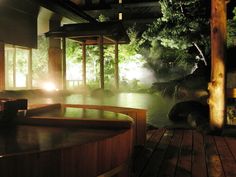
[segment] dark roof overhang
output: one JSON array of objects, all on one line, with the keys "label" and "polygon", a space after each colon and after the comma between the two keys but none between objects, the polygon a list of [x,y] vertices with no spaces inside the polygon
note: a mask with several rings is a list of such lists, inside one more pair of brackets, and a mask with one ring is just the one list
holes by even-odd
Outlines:
[{"label": "dark roof overhang", "polygon": [[66,24],[56,29],[50,30],[49,32],[45,33],[46,37],[63,38],[69,38],[85,44],[88,45],[96,45],[99,43],[98,39],[101,35],[102,36],[104,40],[103,41],[104,44],[113,44],[117,42],[117,43],[122,44],[126,44],[130,42],[130,40],[121,22],[117,21],[118,22],[114,22],[108,21],[110,22],[89,23],[88,23]]},{"label": "dark roof overhang", "polygon": [[97,20],[93,18],[89,15],[83,11],[75,4],[70,1],[65,1],[51,0],[47,1],[43,0],[36,0],[36,2],[38,2],[40,6],[44,7],[51,10],[52,11],[56,13],[61,15],[62,16],[66,17],[76,22],[81,22],[81,20],[84,20],[92,23],[96,23],[97,21]]}]

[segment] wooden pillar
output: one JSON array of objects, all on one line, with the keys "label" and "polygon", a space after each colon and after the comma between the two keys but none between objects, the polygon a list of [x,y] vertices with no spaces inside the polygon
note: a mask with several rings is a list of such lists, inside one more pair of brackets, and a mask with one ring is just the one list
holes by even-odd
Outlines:
[{"label": "wooden pillar", "polygon": [[86,86],[86,45],[84,41],[82,44],[82,70],[83,74],[82,72],[83,76],[82,75],[83,78],[83,86]]},{"label": "wooden pillar", "polygon": [[[61,43],[61,39],[50,37],[49,36],[49,41],[48,58],[49,56],[48,61],[49,73],[50,81],[54,83],[55,84],[57,88],[62,89],[62,82],[63,78],[62,69],[62,54]],[[54,18],[49,21],[49,29],[54,29],[60,26],[60,20],[58,19],[54,19]]]},{"label": "wooden pillar", "polygon": [[4,90],[5,88],[5,56],[4,43],[0,41],[0,91]]},{"label": "wooden pillar", "polygon": [[16,88],[16,47],[14,47],[13,50],[14,51],[13,58],[13,88]]},{"label": "wooden pillar", "polygon": [[99,36],[99,45],[100,59],[100,88],[104,89],[104,55],[103,40],[103,36]]},{"label": "wooden pillar", "polygon": [[62,86],[63,90],[66,90],[67,88],[66,82],[67,84],[66,79],[66,39],[67,38],[63,37],[62,42],[62,48],[63,50],[62,54],[63,52],[62,67],[62,76],[63,74],[62,79]]},{"label": "wooden pillar", "polygon": [[28,89],[32,89],[32,49],[29,49],[29,53],[28,64],[28,68],[27,83],[27,87]]},{"label": "wooden pillar", "polygon": [[210,93],[209,101],[210,111],[210,125],[213,130],[220,130],[223,128],[225,117],[225,80],[226,75],[225,74],[225,59],[226,37],[226,0],[212,0],[211,3],[211,40],[211,81],[208,86]]},{"label": "wooden pillar", "polygon": [[115,45],[115,60],[114,64],[115,64],[114,68],[115,72],[114,77],[115,75],[115,85],[116,89],[119,89],[119,65],[118,50],[118,43],[116,40]]}]

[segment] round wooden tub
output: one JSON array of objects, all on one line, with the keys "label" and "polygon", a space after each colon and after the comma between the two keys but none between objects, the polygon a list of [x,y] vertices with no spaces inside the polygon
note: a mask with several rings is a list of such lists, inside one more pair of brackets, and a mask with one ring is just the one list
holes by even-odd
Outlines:
[{"label": "round wooden tub", "polygon": [[[116,174],[120,176],[129,176],[129,161],[132,153],[133,141],[133,122],[130,117],[122,114],[103,111],[98,111],[73,109],[73,114],[68,110],[56,108],[52,110],[42,109],[35,109],[28,112],[28,116],[17,120],[17,125],[0,128],[0,177],[79,177],[112,176]],[[110,119],[113,116],[115,120]],[[86,116],[84,111],[87,111]]]}]

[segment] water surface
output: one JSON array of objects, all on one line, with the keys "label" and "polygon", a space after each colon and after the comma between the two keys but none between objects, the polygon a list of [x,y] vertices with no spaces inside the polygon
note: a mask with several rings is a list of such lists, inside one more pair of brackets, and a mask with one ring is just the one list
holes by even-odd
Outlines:
[{"label": "water surface", "polygon": [[49,96],[51,95],[41,97],[37,97],[37,99],[31,98],[29,99],[29,103],[58,103],[77,104],[81,104],[102,105],[117,106],[124,107],[137,108],[146,109],[147,111],[147,122],[152,125],[158,127],[162,127],[174,124],[172,122],[168,120],[167,115],[168,111],[170,110],[174,103],[174,102],[175,101],[170,98],[165,98],[158,94],[138,93],[119,93],[112,96],[98,97],[93,97],[87,94],[88,95],[78,94],[72,94],[64,96],[56,95],[58,96]]}]

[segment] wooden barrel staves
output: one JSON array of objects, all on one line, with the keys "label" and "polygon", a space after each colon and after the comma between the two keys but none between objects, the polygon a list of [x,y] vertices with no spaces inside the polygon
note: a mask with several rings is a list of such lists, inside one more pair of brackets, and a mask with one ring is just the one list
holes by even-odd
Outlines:
[{"label": "wooden barrel staves", "polygon": [[[69,107],[69,105],[56,105],[50,107],[54,110],[50,113],[50,108],[44,105],[45,109],[49,114],[45,117],[45,121],[42,121],[42,117],[38,119],[36,114],[41,114],[44,109],[42,107],[37,110],[29,111],[29,117],[21,117],[15,127],[2,127],[0,130],[0,176],[9,177],[30,177],[34,176],[39,177],[90,177],[121,176],[129,176],[130,161],[134,143],[139,139],[144,135],[136,134],[134,130],[144,125],[136,125],[129,117],[134,117],[138,118],[138,114],[132,113],[125,109],[119,108],[114,114],[119,115],[118,112],[126,110],[126,115],[121,114],[115,121],[110,121],[110,112],[105,111],[101,114],[96,114],[100,116],[107,113],[108,117],[104,116],[101,121],[94,119],[90,119],[84,114],[79,114],[83,117],[86,119],[87,127],[83,124],[76,124],[76,126],[69,124],[70,120],[75,121],[66,117],[64,118],[58,116],[58,119],[65,119],[66,126],[62,126],[63,120],[58,124],[57,123],[53,126],[52,122],[47,126],[47,121],[58,120],[51,114],[58,115],[58,113],[55,114],[55,109]],[[34,120],[31,125],[25,121],[25,119]],[[108,107],[104,110],[111,109],[111,107]],[[103,122],[106,126],[101,126]],[[85,111],[93,111],[89,109]],[[66,114],[69,114],[67,109]],[[138,137],[135,142],[135,137]],[[39,121],[37,126],[37,120]]]}]

